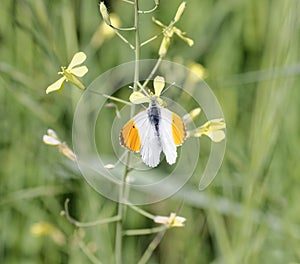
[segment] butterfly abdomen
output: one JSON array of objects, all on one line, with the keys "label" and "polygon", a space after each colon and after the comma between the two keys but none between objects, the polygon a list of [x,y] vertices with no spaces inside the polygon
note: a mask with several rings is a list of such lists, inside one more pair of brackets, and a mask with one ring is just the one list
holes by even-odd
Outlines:
[{"label": "butterfly abdomen", "polygon": [[148,115],[150,122],[154,127],[158,137],[159,137],[159,126],[161,118],[161,112],[160,108],[155,101],[152,101],[151,104],[150,108],[148,110]]}]

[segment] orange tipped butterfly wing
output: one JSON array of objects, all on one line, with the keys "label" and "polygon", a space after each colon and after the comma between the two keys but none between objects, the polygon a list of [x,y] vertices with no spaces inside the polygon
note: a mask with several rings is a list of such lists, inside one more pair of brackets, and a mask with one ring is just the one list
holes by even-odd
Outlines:
[{"label": "orange tipped butterfly wing", "polygon": [[131,151],[135,152],[139,152],[141,147],[141,144],[140,135],[135,123],[135,121],[136,120],[132,119],[130,121],[125,124],[121,131],[120,138],[121,144],[125,147]]},{"label": "orange tipped butterfly wing", "polygon": [[167,161],[170,165],[176,163],[177,151],[176,147],[182,144],[186,137],[186,132],[184,124],[181,118],[176,114],[165,108],[160,107],[160,113],[159,132],[158,136],[154,126],[150,121],[147,110],[141,112],[125,124],[122,130],[121,129],[120,140],[122,145],[131,151],[136,152],[141,152],[142,159],[145,164],[151,167],[155,167],[159,164],[161,151],[164,152]]},{"label": "orange tipped butterfly wing", "polygon": [[184,124],[181,118],[176,114],[165,108],[161,108],[161,112],[160,133],[160,137],[163,150],[166,157],[167,162],[171,165],[176,162],[177,154],[177,146],[182,144],[186,137],[186,132]]},{"label": "orange tipped butterfly wing", "polygon": [[123,129],[121,130],[120,139],[122,145],[131,151],[137,152],[141,152],[142,159],[145,164],[151,167],[156,167],[159,163],[160,159],[160,155],[162,148],[154,128],[149,119],[148,115],[147,110],[141,112],[124,125]]}]

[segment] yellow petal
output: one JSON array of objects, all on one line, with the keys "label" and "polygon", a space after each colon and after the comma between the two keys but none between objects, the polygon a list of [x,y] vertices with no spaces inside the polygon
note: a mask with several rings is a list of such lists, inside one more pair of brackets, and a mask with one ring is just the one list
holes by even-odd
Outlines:
[{"label": "yellow petal", "polygon": [[48,129],[47,132],[47,134],[51,137],[58,139],[58,137],[55,131],[51,129]]},{"label": "yellow petal", "polygon": [[67,78],[63,77],[61,78],[54,83],[49,86],[48,87],[46,90],[46,94],[50,94],[48,93],[59,90],[63,88],[64,83],[66,79]]},{"label": "yellow petal", "polygon": [[155,216],[154,218],[154,222],[156,223],[163,224],[167,225],[169,222],[169,217],[161,216]]},{"label": "yellow petal", "polygon": [[181,31],[181,30],[176,27],[173,27],[173,32],[178,36],[190,46],[193,46],[194,42],[193,40],[184,36],[185,33]]},{"label": "yellow petal", "polygon": [[85,66],[79,66],[81,67],[76,67],[70,70],[70,72],[78,77],[82,77],[88,72],[88,68]]},{"label": "yellow petal", "polygon": [[155,96],[159,97],[160,96],[162,91],[164,88],[165,84],[165,80],[164,78],[160,76],[156,76],[154,80],[153,87],[154,85]]},{"label": "yellow petal", "polygon": [[215,142],[219,142],[223,140],[225,138],[225,134],[224,131],[220,130],[216,131],[214,131],[206,135],[211,138],[211,140]]},{"label": "yellow petal", "polygon": [[222,118],[218,118],[220,119],[215,119],[208,121],[203,125],[191,131],[188,131],[188,136],[191,137],[200,137],[203,135],[205,135],[211,138],[211,140],[215,142],[219,142],[223,140],[225,137],[225,132],[221,129],[225,129],[226,128],[226,124]]},{"label": "yellow petal", "polygon": [[175,213],[171,213],[170,215],[169,226],[172,227],[183,227],[184,225],[185,220],[186,222],[186,218],[178,216],[177,217]]},{"label": "yellow petal", "polygon": [[165,225],[168,227],[183,227],[186,220],[186,218],[178,216],[177,217],[175,213],[171,213],[169,217],[161,216],[155,216],[154,218],[154,222],[157,223]]},{"label": "yellow petal", "polygon": [[79,52],[75,54],[72,59],[68,67],[67,68],[67,69],[71,69],[76,66],[82,63],[86,60],[87,57],[85,53],[83,52]]},{"label": "yellow petal", "polygon": [[44,135],[43,138],[43,142],[48,145],[55,146],[57,146],[61,144],[60,140],[56,138],[46,135]]},{"label": "yellow petal", "polygon": [[182,2],[179,7],[174,18],[174,21],[175,23],[179,21],[186,7],[186,2]]},{"label": "yellow petal", "polygon": [[130,102],[134,103],[132,104],[137,104],[148,103],[150,101],[149,98],[142,93],[140,92],[133,92],[130,96],[129,98]]},{"label": "yellow petal", "polygon": [[214,131],[226,128],[226,124],[223,118],[217,118],[219,119],[214,119],[210,120],[203,125],[204,126],[208,126]]}]

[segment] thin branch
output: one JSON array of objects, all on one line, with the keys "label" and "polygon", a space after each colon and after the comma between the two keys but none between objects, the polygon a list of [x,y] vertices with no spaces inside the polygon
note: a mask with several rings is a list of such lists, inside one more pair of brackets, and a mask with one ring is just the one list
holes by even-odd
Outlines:
[{"label": "thin branch", "polygon": [[134,3],[135,3],[134,8],[134,18],[135,36],[135,63],[134,82],[134,90],[137,90],[137,83],[139,80],[139,69],[140,51],[140,39],[138,26],[140,25],[138,24],[139,18],[139,13],[138,0],[135,0]]},{"label": "thin branch", "polygon": [[172,27],[173,27],[176,22],[177,21],[173,21],[167,26],[166,26],[163,24],[159,25],[164,28],[163,29],[160,33],[159,33],[156,35],[145,41],[140,44],[140,47],[142,47],[147,44],[156,39],[167,31]]},{"label": "thin branch", "polygon": [[135,27],[123,28],[116,27],[111,24],[109,26],[114,29],[116,30],[125,31],[131,31],[135,30]]},{"label": "thin branch", "polygon": [[135,211],[144,216],[152,220],[156,217],[155,216],[144,210],[134,205],[129,203],[128,206]]},{"label": "thin branch", "polygon": [[134,2],[133,2],[129,0],[122,0],[123,2],[128,3],[134,5]]},{"label": "thin branch", "polygon": [[158,7],[159,6],[158,1],[154,1],[155,3],[155,5],[152,9],[144,11],[143,10],[139,10],[139,13],[142,14],[148,14],[154,12]]},{"label": "thin branch", "polygon": [[143,235],[147,235],[155,233],[158,233],[167,229],[168,228],[164,225],[163,225],[156,227],[152,228],[142,229],[137,229],[125,230],[123,233],[124,236],[134,236]]},{"label": "thin branch", "polygon": [[115,33],[116,33],[116,34],[124,43],[128,44],[131,49],[134,50],[135,50],[135,47],[124,37],[121,33],[120,34],[118,30],[113,28]]},{"label": "thin branch", "polygon": [[149,75],[145,81],[142,86],[142,89],[145,89],[146,86],[153,77],[153,76],[157,70],[162,60],[162,56],[161,58],[160,56],[156,63]]},{"label": "thin branch", "polygon": [[89,90],[86,91],[97,94],[102,96],[108,99],[118,102],[131,106],[133,104],[129,102],[113,96],[101,93],[97,91],[89,89]]},{"label": "thin branch", "polygon": [[78,244],[80,248],[83,252],[93,264],[102,264],[102,262],[98,259],[96,257],[81,240],[80,242],[79,240]]},{"label": "thin branch", "polygon": [[70,216],[69,211],[68,205],[70,201],[70,199],[66,199],[65,202],[65,209],[66,210],[62,211],[62,215],[65,215],[68,220],[73,224],[78,227],[90,227],[98,225],[110,223],[118,221],[120,219],[118,215],[108,218],[98,220],[90,222],[80,222]]},{"label": "thin branch", "polygon": [[166,231],[167,230],[163,230],[163,231],[157,234],[153,240],[149,245],[142,257],[139,261],[138,264],[146,264],[147,262],[150,258],[153,252],[161,241]]}]

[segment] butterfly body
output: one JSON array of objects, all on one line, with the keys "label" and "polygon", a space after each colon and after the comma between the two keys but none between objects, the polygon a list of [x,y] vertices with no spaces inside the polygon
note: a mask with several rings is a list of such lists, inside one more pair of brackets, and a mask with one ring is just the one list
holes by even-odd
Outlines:
[{"label": "butterfly body", "polygon": [[150,122],[155,129],[155,130],[157,134],[158,140],[159,138],[159,125],[161,121],[161,112],[160,107],[156,102],[155,98],[153,96],[151,99],[151,104],[148,110],[147,111]]},{"label": "butterfly body", "polygon": [[181,145],[185,139],[186,135],[186,132],[184,124],[182,120],[178,115],[159,105],[155,96],[151,96],[148,109],[139,113],[125,124],[120,134],[120,140],[122,145],[131,151],[136,152],[140,152],[144,163],[150,167],[155,167],[159,164],[161,151],[165,154],[167,161],[170,165],[176,163],[177,153],[177,146]]}]

